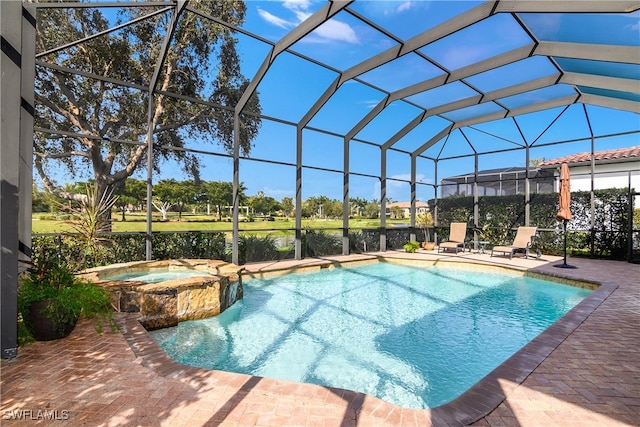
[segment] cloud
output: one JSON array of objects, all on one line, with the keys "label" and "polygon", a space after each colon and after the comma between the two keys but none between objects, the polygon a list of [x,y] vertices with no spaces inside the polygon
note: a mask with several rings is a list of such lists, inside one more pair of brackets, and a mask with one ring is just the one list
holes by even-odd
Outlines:
[{"label": "cloud", "polygon": [[440,63],[451,70],[456,70],[472,63],[492,56],[492,52],[495,51],[495,47],[491,46],[453,46],[449,48],[443,53],[441,58],[439,58]]},{"label": "cloud", "polygon": [[267,22],[271,24],[275,25],[284,29],[288,29],[296,25],[295,24],[278,17],[258,7],[258,12],[261,17]]},{"label": "cloud", "polygon": [[423,11],[429,8],[431,1],[415,0],[407,0],[403,1],[395,0],[390,1],[364,1],[361,7],[367,11],[367,15],[371,17],[391,17],[419,9]]},{"label": "cloud", "polygon": [[418,183],[429,184],[433,184],[433,179],[431,178],[427,178],[425,174],[416,174],[416,182]]},{"label": "cloud", "polygon": [[285,0],[282,2],[284,7],[291,10],[306,10],[310,7],[311,3],[309,0]]},{"label": "cloud", "polygon": [[[400,182],[394,180],[410,181],[410,173],[405,173],[403,174],[396,174],[389,177],[386,182],[386,195],[389,199],[402,202],[406,202],[410,201],[410,183],[406,182]],[[372,198],[379,200],[381,192],[381,183],[378,181],[373,184],[373,189]],[[416,173],[416,182],[421,183],[427,183],[432,180],[426,178],[424,174]]]},{"label": "cloud", "polygon": [[367,100],[363,102],[366,106],[368,109],[372,109],[376,107],[380,102],[379,100]]},{"label": "cloud", "polygon": [[414,4],[414,2],[409,0],[410,1],[406,1],[399,5],[397,9],[395,10],[399,13],[401,13],[407,11],[412,8],[413,8]]},{"label": "cloud", "polygon": [[533,14],[528,17],[526,22],[538,38],[545,39],[552,39],[560,31],[561,25],[561,14]]},{"label": "cloud", "polygon": [[[387,179],[386,184],[386,197],[394,201],[398,201],[403,202],[410,200],[409,183],[395,181],[393,180]],[[373,198],[379,200],[381,196],[381,184],[378,180],[378,182],[374,183]]]},{"label": "cloud", "polygon": [[264,192],[265,196],[272,197],[277,200],[279,201],[284,197],[295,197],[295,190],[280,189],[276,189],[266,186],[259,190]]},{"label": "cloud", "polygon": [[380,200],[381,190],[381,186],[379,181],[373,184],[373,190],[371,194],[371,199],[374,200]]},{"label": "cloud", "polygon": [[[402,174],[396,174],[389,177],[391,179],[395,180],[410,181],[411,177],[410,173],[406,173]],[[396,182],[395,184],[401,184]]]},{"label": "cloud", "polygon": [[[335,41],[346,42],[352,44],[358,44],[359,42],[357,35],[353,28],[348,24],[342,21],[333,18],[319,27],[302,40],[317,43],[325,43]],[[284,29],[291,29],[305,20],[312,14],[309,12],[310,0],[283,0],[282,6],[294,14],[290,21],[265,10],[259,7],[257,9],[258,13],[263,20],[268,23]]]},{"label": "cloud", "polygon": [[322,38],[332,41],[343,41],[348,43],[357,44],[359,43],[358,37],[353,29],[346,23],[334,19],[324,23],[312,33],[319,36]]},{"label": "cloud", "polygon": [[296,16],[298,22],[302,22],[312,15],[311,14],[311,13],[305,11],[299,10],[293,10],[293,11]]}]

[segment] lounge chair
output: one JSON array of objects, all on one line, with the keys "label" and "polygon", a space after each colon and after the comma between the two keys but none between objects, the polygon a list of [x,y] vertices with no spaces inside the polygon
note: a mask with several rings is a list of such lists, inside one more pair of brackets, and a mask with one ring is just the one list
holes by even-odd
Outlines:
[{"label": "lounge chair", "polygon": [[522,226],[517,228],[517,232],[512,245],[502,246],[495,246],[491,252],[491,257],[493,257],[494,252],[502,252],[504,256],[508,253],[511,260],[515,251],[524,251],[525,255],[525,259],[529,257],[529,251],[532,241],[537,231],[537,227],[524,227]]},{"label": "lounge chair", "polygon": [[454,249],[456,254],[460,248],[464,252],[466,248],[466,232],[467,224],[465,223],[454,222],[450,224],[450,232],[448,240],[439,244],[438,251],[439,252],[446,249]]}]

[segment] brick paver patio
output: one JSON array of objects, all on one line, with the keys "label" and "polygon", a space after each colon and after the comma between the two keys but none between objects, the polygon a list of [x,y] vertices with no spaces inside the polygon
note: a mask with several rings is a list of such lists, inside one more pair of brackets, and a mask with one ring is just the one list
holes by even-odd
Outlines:
[{"label": "brick paver patio", "polygon": [[[577,269],[557,269],[559,258],[519,259],[492,258],[482,254],[441,255],[417,253],[415,259],[492,263],[579,280],[597,282],[603,285],[559,321],[466,393],[449,404],[430,410],[402,409],[360,393],[318,386],[187,367],[172,361],[164,354],[132,315],[121,316],[122,332],[98,335],[90,322],[80,322],[71,336],[63,340],[34,343],[20,349],[17,359],[2,362],[0,383],[1,403],[0,425],[141,426],[412,426],[448,425],[509,426],[640,426],[640,266],[622,262],[571,258],[570,262]],[[267,263],[247,266],[253,272],[300,265],[292,261],[277,264]],[[387,251],[383,256],[407,258],[407,254]],[[332,261],[303,260],[302,264]],[[334,257],[340,261],[363,257]]]}]

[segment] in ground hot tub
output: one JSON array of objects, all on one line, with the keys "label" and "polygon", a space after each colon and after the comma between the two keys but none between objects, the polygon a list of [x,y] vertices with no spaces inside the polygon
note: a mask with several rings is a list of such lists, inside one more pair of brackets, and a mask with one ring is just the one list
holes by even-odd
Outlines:
[{"label": "in ground hot tub", "polygon": [[140,322],[149,330],[177,325],[181,321],[199,319],[217,315],[232,305],[243,296],[241,280],[238,266],[220,261],[198,260],[168,260],[164,261],[144,261],[118,264],[90,269],[84,273],[83,277],[98,283],[110,291],[112,296],[112,302],[117,311],[126,312],[141,312]]},{"label": "in ground hot tub", "polygon": [[147,269],[115,274],[104,277],[103,280],[114,281],[139,281],[147,283],[154,283],[165,282],[171,280],[198,277],[210,277],[211,273],[187,268],[174,269],[164,268],[154,268],[152,269]]}]

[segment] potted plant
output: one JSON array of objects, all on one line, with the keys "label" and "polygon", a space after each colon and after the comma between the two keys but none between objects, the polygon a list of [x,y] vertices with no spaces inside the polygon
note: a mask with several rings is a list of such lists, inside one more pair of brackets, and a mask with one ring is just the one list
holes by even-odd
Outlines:
[{"label": "potted plant", "polygon": [[102,328],[102,321],[107,320],[114,327],[109,295],[107,291],[98,285],[82,279],[75,275],[67,263],[54,256],[45,257],[41,256],[30,263],[32,267],[20,277],[18,292],[18,308],[24,325],[27,331],[38,341],[44,341],[62,338],[70,334],[81,315],[96,319],[96,329],[100,332]]},{"label": "potted plant", "polygon": [[413,241],[411,241],[403,245],[404,248],[406,252],[413,253],[417,252],[416,251],[420,246],[419,242]]},{"label": "potted plant", "polygon": [[425,238],[424,242],[422,244],[423,249],[427,250],[431,250],[435,249],[435,242],[430,242],[430,233],[429,229],[434,226],[434,222],[433,217],[430,211],[419,214],[416,218],[416,224],[423,230]]}]

